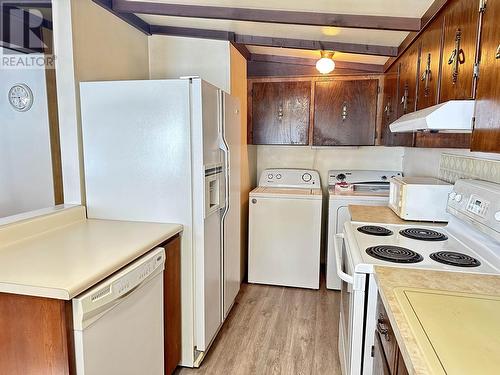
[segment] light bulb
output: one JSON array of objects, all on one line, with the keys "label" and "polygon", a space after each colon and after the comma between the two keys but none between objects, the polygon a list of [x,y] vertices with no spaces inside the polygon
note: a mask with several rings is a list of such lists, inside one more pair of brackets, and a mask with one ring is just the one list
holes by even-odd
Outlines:
[{"label": "light bulb", "polygon": [[332,61],[333,53],[334,52],[326,51],[321,51],[321,58],[317,61],[316,65],[316,69],[321,73],[323,74],[327,74],[331,72],[335,69],[335,64],[333,60]]}]

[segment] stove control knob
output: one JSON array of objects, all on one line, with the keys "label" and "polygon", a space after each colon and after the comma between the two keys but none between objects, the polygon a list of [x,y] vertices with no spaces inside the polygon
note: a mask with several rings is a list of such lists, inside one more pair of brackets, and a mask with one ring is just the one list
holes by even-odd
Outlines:
[{"label": "stove control knob", "polygon": [[268,174],[268,179],[271,179],[269,180],[273,179],[273,175],[272,174]]},{"label": "stove control knob", "polygon": [[462,199],[462,195],[461,194],[457,194],[454,199],[458,204]]},{"label": "stove control knob", "polygon": [[304,173],[302,176],[302,180],[305,182],[310,182],[312,178],[311,174],[307,173]]},{"label": "stove control knob", "polygon": [[449,194],[449,199],[452,200],[454,200],[457,194],[453,191]]},{"label": "stove control knob", "polygon": [[282,177],[282,175],[281,174],[277,174],[276,177],[277,179],[281,179]]},{"label": "stove control knob", "polygon": [[494,216],[494,217],[496,221],[500,221],[500,211],[497,211]]},{"label": "stove control knob", "polygon": [[387,181],[388,177],[384,175],[380,177],[382,178],[381,179],[385,181],[386,179]]},{"label": "stove control knob", "polygon": [[342,181],[346,179],[346,175],[342,173],[341,173],[336,176],[337,180]]}]

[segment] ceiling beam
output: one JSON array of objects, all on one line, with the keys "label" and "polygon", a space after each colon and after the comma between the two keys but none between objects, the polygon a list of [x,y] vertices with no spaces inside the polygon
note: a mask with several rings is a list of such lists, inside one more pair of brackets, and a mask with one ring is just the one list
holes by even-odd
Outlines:
[{"label": "ceiling beam", "polygon": [[236,42],[231,42],[231,43],[240,53],[246,60],[249,60],[251,58],[251,54],[246,46],[242,44],[234,43]]},{"label": "ceiling beam", "polygon": [[421,27],[421,19],[419,18],[361,15],[327,13],[296,11],[261,9],[193,5],[123,0],[112,0],[112,9],[117,13],[135,14],[133,13],[156,15],[180,17],[230,20],[256,22],[320,26],[386,30],[407,31],[419,31]]},{"label": "ceiling beam", "polygon": [[93,2],[101,6],[133,27],[137,29],[143,33],[147,35],[152,35],[149,29],[150,25],[146,22],[134,14],[124,13],[118,12],[113,9],[113,0],[93,0]]},{"label": "ceiling beam", "polygon": [[165,26],[151,25],[149,31],[153,34],[199,38],[226,40],[239,44],[261,46],[315,50],[330,50],[347,53],[386,56],[396,56],[398,52],[397,47],[375,45],[348,43],[328,41],[320,41],[300,39],[282,38],[262,36],[243,35],[225,31],[190,28]]},{"label": "ceiling beam", "polygon": [[[315,66],[318,59],[310,58],[306,58],[290,56],[285,56],[261,54],[251,54],[250,58],[249,60],[253,62],[263,62],[287,64],[293,65],[310,66]],[[356,70],[374,73],[384,73],[384,65],[362,63],[336,60],[334,57],[335,65],[335,69],[345,69]],[[319,59],[319,53],[318,56]]]}]

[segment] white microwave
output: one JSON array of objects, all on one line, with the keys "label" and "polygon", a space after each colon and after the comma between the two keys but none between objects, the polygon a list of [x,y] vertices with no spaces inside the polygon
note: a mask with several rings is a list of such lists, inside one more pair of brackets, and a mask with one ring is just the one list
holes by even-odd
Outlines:
[{"label": "white microwave", "polygon": [[402,220],[423,221],[434,221],[445,222],[449,220],[449,215],[446,210],[448,200],[448,196],[452,190],[453,185],[439,179],[428,177],[393,177],[390,182],[390,189],[389,206]]}]

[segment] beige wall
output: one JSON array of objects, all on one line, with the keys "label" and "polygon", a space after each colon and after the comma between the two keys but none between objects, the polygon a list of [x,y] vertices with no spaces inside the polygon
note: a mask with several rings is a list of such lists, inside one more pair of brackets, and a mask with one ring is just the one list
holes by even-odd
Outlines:
[{"label": "beige wall", "polygon": [[241,151],[241,189],[240,193],[241,209],[241,275],[243,281],[246,274],[246,267],[248,236],[248,194],[255,184],[256,166],[256,156],[255,149],[251,146],[247,146],[247,64],[245,59],[231,44],[230,49],[230,77],[231,87],[230,91],[231,95],[239,98],[241,106],[241,142],[242,146]]},{"label": "beige wall", "polygon": [[230,54],[229,49],[230,43],[226,41],[154,35],[149,38],[150,79],[178,78],[184,76],[197,76],[227,92],[231,91],[230,76]]},{"label": "beige wall", "polygon": [[79,83],[83,81],[139,79],[149,79],[148,37],[91,0],[55,1],[53,5],[54,23],[54,46],[56,57],[56,70],[59,111],[59,120],[61,140],[61,153],[65,199],[65,203],[80,203],[85,201],[84,191],[81,134]]}]

